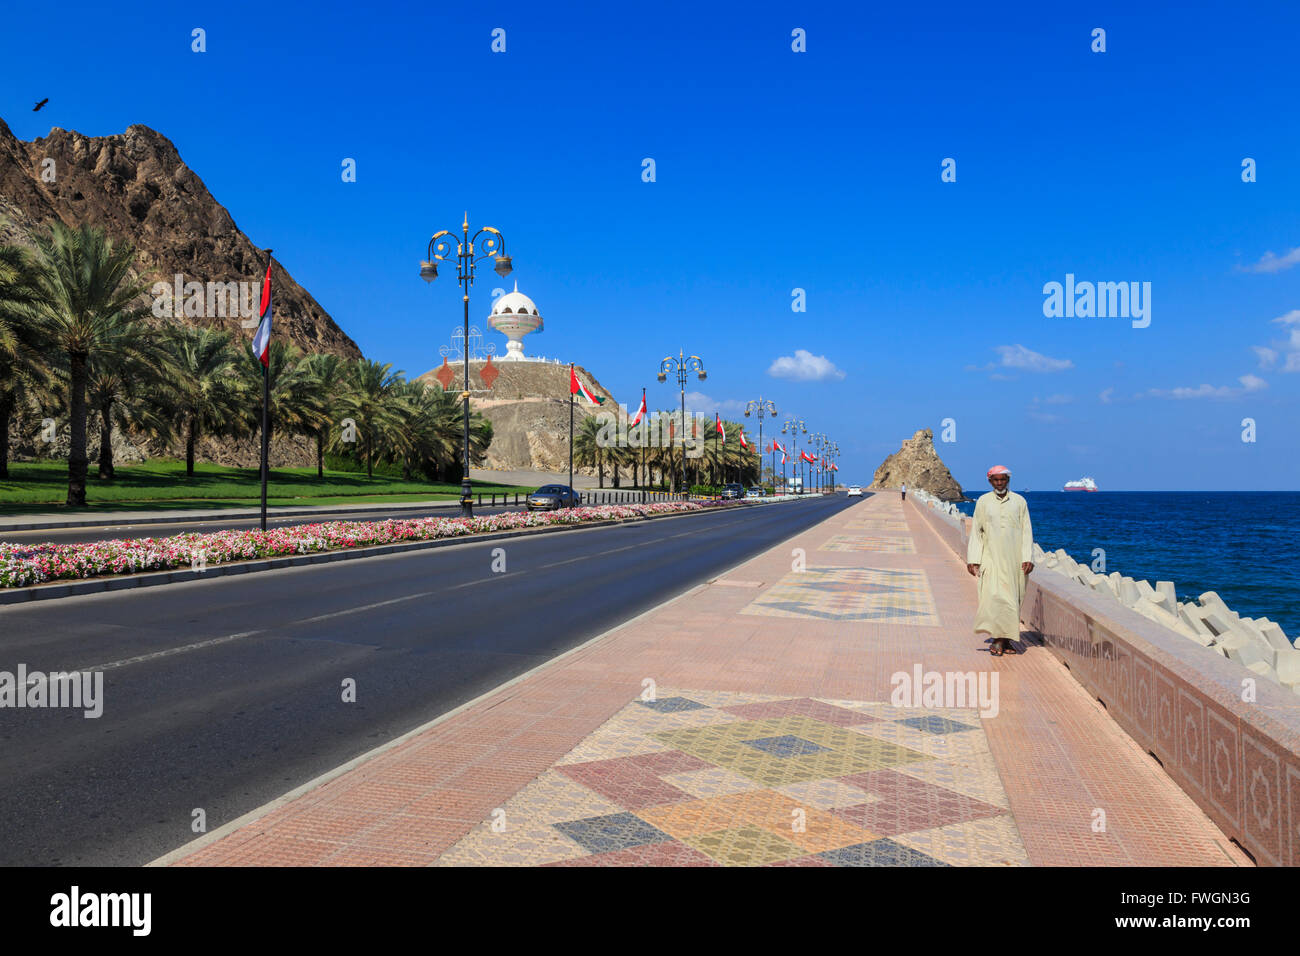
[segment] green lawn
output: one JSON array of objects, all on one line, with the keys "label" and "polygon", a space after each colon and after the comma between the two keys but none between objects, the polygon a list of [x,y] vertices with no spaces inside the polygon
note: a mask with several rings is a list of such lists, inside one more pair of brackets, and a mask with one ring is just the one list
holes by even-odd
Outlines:
[{"label": "green lawn", "polygon": [[[159,458],[137,466],[118,466],[113,481],[99,481],[93,461],[87,483],[87,511],[135,511],[188,509],[243,508],[260,504],[259,470],[234,468],[202,463],[196,464],[194,477],[186,477],[184,462]],[[276,506],[459,499],[460,485],[401,480],[396,478],[326,470],[324,479],[316,477],[316,468],[273,468],[268,483],[268,504]],[[16,514],[48,511],[53,507],[65,507],[68,468],[64,462],[10,463],[10,479],[0,481],[0,514]],[[474,492],[531,492],[534,487],[474,483]]]}]

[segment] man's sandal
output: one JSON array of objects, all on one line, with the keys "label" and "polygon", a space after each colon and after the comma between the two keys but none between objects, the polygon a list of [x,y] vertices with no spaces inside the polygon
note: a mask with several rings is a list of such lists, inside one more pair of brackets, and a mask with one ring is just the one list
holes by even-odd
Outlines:
[{"label": "man's sandal", "polygon": [[1002,656],[1005,652],[1005,642],[1001,639],[994,639],[990,649],[990,655],[995,657],[998,656]]}]

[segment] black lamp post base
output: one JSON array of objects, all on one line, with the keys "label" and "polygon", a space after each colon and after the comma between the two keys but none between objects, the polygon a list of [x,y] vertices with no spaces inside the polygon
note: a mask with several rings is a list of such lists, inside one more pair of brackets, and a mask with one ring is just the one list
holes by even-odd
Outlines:
[{"label": "black lamp post base", "polygon": [[471,484],[467,477],[462,484],[462,493],[460,502],[461,506],[461,513],[462,517],[473,517],[473,505]]}]

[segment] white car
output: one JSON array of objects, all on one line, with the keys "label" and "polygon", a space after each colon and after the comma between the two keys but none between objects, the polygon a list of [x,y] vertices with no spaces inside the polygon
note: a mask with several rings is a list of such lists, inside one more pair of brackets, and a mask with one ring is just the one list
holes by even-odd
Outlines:
[{"label": "white car", "polygon": [[862,497],[863,493],[860,486],[850,486],[847,492],[847,496],[852,497]]}]

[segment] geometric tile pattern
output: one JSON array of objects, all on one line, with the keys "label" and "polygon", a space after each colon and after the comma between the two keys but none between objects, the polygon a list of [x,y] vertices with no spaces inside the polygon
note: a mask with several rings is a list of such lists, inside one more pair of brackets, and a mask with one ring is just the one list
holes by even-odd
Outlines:
[{"label": "geometric tile pattern", "polygon": [[939,627],[940,623],[925,572],[921,570],[837,567],[824,567],[790,572],[750,604],[741,610],[741,614],[780,617],[808,618],[829,621],[876,621],[886,623]]},{"label": "geometric tile pattern", "polygon": [[888,536],[875,535],[868,537],[852,535],[833,535],[818,549],[822,551],[843,552],[873,552],[915,554],[916,550],[911,537],[902,535]]},{"label": "geometric tile pattern", "polygon": [[[707,691],[679,691],[652,701],[633,701],[438,859],[437,865],[676,866],[890,866],[1027,865],[1027,858],[993,763],[976,709],[902,709],[885,704]],[[639,741],[639,752],[629,752],[628,740]]]}]

